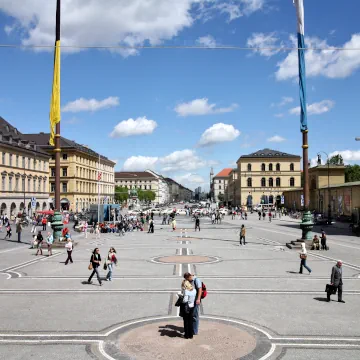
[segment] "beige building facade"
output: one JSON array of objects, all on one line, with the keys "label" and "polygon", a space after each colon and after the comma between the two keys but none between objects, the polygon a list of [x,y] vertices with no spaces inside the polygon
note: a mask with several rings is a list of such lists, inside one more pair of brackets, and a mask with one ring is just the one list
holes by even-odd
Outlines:
[{"label": "beige building facade", "polygon": [[238,179],[238,186],[240,190],[239,199],[239,203],[243,206],[254,206],[260,204],[267,204],[281,206],[281,196],[284,191],[301,188],[301,175],[300,156],[290,154],[279,151],[266,148],[250,154],[241,156],[237,161]]},{"label": "beige building facade", "polygon": [[240,196],[238,176],[238,172],[237,167],[230,172],[228,179],[227,187],[225,197],[225,201],[232,206],[236,206],[240,204]]},{"label": "beige building facade", "polygon": [[[86,146],[78,144],[74,141],[61,137],[60,140],[61,153],[60,174],[60,188],[61,192],[60,197],[61,207],[65,210],[80,211],[83,209],[89,209],[91,204],[98,204],[98,186],[99,188],[99,200],[100,204],[113,203],[114,199],[115,183],[115,175],[114,171],[115,163],[103,156],[97,153]],[[39,133],[41,134],[29,134],[25,135],[26,138],[33,141],[51,156],[49,166],[49,187],[50,197],[53,202],[55,187],[55,157],[53,147],[48,145],[49,138],[49,134]]]},{"label": "beige building facade", "polygon": [[[36,210],[47,210],[49,207],[49,155],[34,144],[26,140],[23,135],[18,130],[0,116],[0,168],[1,178],[0,213],[9,217],[15,216],[20,212],[25,212],[30,215]],[[34,207],[31,206],[31,199],[34,199]]]}]

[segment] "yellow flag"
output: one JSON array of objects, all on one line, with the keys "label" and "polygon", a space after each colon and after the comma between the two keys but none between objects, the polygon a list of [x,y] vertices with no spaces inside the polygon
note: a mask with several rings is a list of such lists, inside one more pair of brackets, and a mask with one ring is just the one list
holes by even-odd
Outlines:
[{"label": "yellow flag", "polygon": [[50,109],[50,137],[49,144],[54,146],[55,128],[57,123],[59,123],[61,118],[60,99],[60,40],[57,40],[55,44],[54,68],[53,82],[51,102]]}]

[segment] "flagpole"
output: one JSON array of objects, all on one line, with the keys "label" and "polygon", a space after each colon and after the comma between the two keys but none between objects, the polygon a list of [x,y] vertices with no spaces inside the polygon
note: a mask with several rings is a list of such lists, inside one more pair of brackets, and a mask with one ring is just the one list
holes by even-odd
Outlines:
[{"label": "flagpole", "polygon": [[303,242],[312,240],[312,235],[311,231],[313,226],[312,216],[309,210],[310,203],[309,180],[309,173],[308,150],[309,146],[308,141],[307,107],[306,84],[306,74],[305,51],[304,28],[304,0],[293,0],[296,7],[297,19],[298,50],[299,78],[300,114],[300,128],[302,135],[303,163],[303,191],[304,195],[303,216],[300,226],[302,230],[302,237],[299,241]]},{"label": "flagpole", "polygon": [[99,153],[98,169],[98,223],[100,223],[100,155]]}]

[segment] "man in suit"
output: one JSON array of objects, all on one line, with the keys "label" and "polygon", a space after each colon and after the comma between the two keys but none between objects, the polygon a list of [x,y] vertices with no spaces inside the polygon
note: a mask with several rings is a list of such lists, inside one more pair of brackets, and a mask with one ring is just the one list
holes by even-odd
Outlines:
[{"label": "man in suit", "polygon": [[[331,285],[337,288],[338,294],[338,302],[344,303],[346,302],[342,300],[342,288],[343,284],[342,277],[342,261],[338,260],[336,265],[332,268],[331,281],[330,280]],[[327,301],[330,302],[330,297],[331,293],[327,291]]]}]

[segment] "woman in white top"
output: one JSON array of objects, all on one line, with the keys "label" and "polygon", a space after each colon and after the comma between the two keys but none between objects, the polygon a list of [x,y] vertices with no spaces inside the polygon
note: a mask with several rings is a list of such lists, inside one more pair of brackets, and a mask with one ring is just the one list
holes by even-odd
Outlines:
[{"label": "woman in white top", "polygon": [[99,238],[100,240],[100,228],[99,223],[96,223],[95,230],[95,238]]},{"label": "woman in white top", "polygon": [[69,237],[66,244],[65,245],[66,250],[67,248],[67,252],[68,256],[66,262],[65,260],[65,265],[67,265],[69,261],[72,263],[73,263],[72,256],[71,256],[73,248],[73,245],[70,237]]},{"label": "woman in white top", "polygon": [[302,274],[303,272],[303,267],[304,267],[308,270],[309,274],[313,271],[307,266],[306,262],[307,256],[307,252],[306,248],[305,243],[302,243],[301,246],[300,257],[301,261],[300,265],[300,269],[299,273]]},{"label": "woman in white top", "polygon": [[196,294],[196,290],[191,284],[188,280],[183,280],[182,285],[183,304],[182,305],[182,314],[184,322],[184,337],[187,339],[193,339],[193,313],[195,302]]}]

